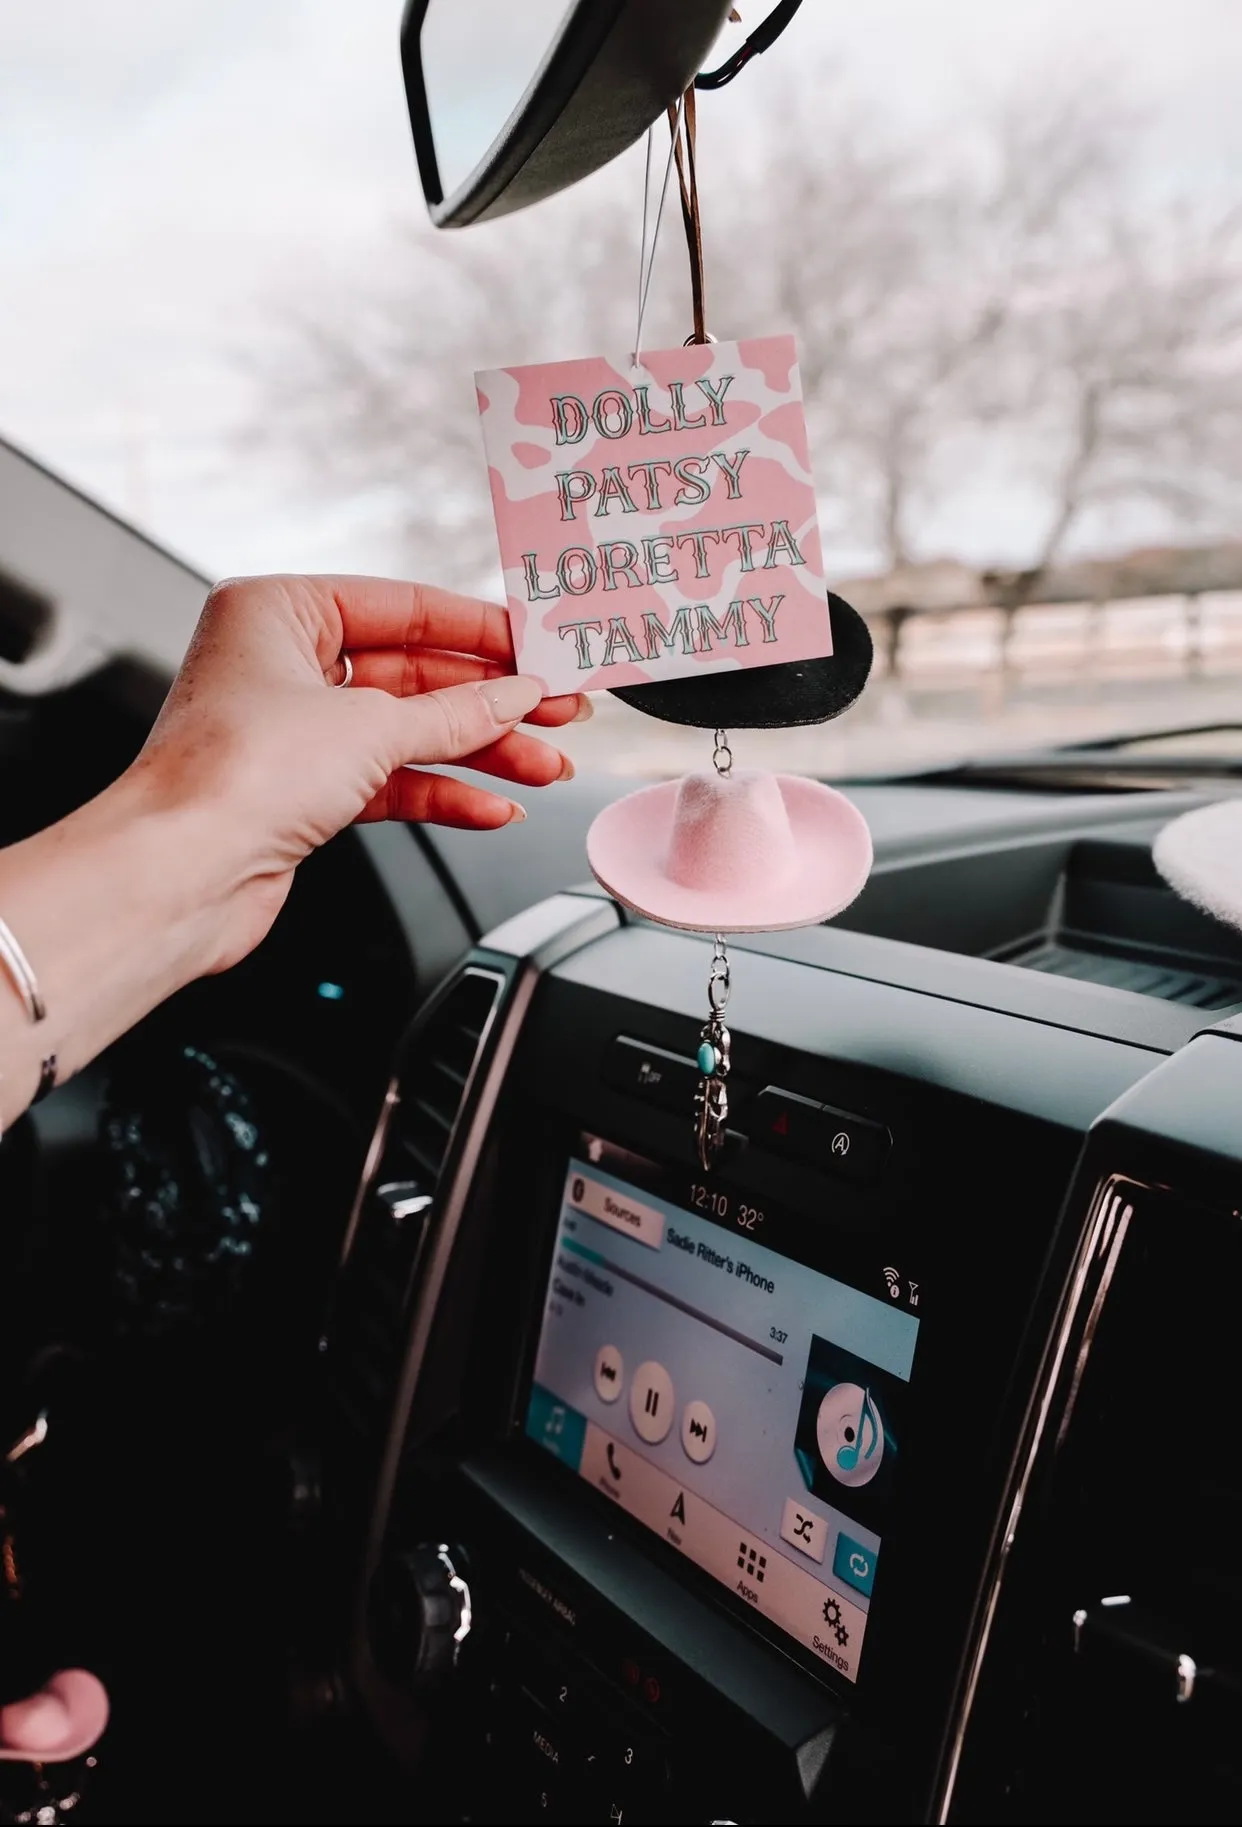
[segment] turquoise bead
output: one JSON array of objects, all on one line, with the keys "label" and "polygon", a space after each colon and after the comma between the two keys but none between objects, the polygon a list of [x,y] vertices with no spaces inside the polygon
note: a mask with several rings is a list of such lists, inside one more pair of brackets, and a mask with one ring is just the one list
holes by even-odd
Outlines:
[{"label": "turquoise bead", "polygon": [[699,1070],[706,1077],[714,1076],[717,1065],[717,1052],[715,1047],[711,1042],[703,1041],[698,1048],[697,1061]]}]

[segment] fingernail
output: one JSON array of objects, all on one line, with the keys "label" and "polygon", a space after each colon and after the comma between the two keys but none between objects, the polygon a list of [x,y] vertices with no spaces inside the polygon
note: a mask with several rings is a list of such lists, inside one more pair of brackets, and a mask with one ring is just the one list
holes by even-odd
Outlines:
[{"label": "fingernail", "polygon": [[541,681],[521,674],[484,681],[477,686],[498,723],[515,723],[530,712],[540,701],[544,694]]},{"label": "fingernail", "polygon": [[563,754],[561,758],[562,763],[560,772],[556,781],[567,781],[573,778],[576,772],[574,764],[569,756]]},{"label": "fingernail", "polygon": [[527,819],[527,813],[525,808],[517,802],[510,802],[510,811],[509,824],[523,822]]},{"label": "fingernail", "polygon": [[595,709],[592,700],[583,693],[579,698],[579,706],[571,722],[581,722],[589,720],[595,715]]}]

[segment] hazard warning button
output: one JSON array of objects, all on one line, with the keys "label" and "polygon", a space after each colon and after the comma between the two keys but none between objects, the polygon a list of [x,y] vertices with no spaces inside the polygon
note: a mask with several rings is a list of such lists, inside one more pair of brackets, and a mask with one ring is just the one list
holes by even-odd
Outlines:
[{"label": "hazard warning button", "polygon": [[883,1124],[769,1085],[756,1097],[750,1127],[751,1145],[853,1180],[871,1180],[881,1171],[890,1146],[890,1136]]}]

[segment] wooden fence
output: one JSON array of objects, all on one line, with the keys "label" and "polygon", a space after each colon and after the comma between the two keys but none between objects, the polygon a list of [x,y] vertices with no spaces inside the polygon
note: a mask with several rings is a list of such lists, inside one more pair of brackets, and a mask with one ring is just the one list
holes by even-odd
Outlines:
[{"label": "wooden fence", "polygon": [[1172,678],[1188,680],[1242,671],[1242,542],[1202,548],[1162,548],[1056,568],[1037,580],[1021,573],[974,572],[955,564],[916,566],[884,576],[845,581],[838,587],[868,620],[877,648],[876,674],[903,686],[936,690],[986,680],[990,692],[1005,694],[1020,683]]}]

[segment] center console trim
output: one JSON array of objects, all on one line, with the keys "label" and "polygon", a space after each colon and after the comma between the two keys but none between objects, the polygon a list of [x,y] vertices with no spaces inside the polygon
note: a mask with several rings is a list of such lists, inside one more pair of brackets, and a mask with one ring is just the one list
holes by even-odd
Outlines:
[{"label": "center console trim", "polygon": [[951,1810],[963,1752],[1013,1544],[1044,1441],[1060,1399],[1059,1436],[1067,1424],[1134,1210],[1134,1196],[1150,1190],[1143,1182],[1117,1172],[1099,1182],[1073,1262],[1064,1301],[1035,1386],[1013,1464],[1010,1497],[993,1542],[960,1696],[952,1710],[950,1734],[932,1816],[938,1827],[945,1827]]}]

